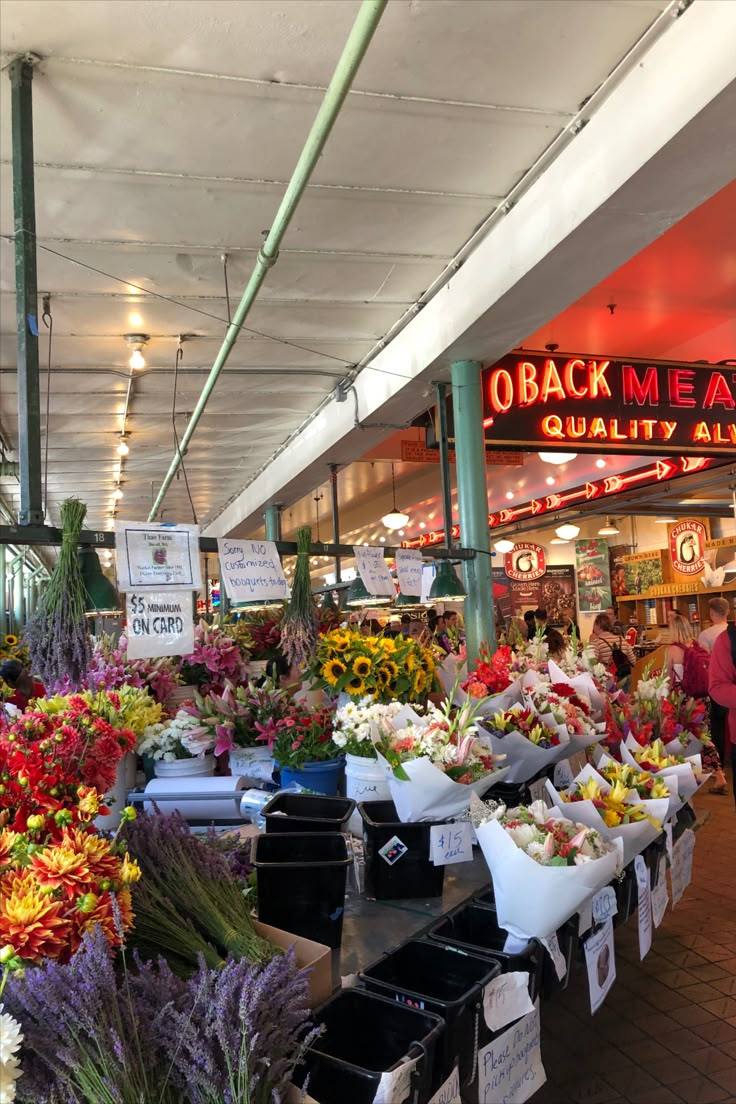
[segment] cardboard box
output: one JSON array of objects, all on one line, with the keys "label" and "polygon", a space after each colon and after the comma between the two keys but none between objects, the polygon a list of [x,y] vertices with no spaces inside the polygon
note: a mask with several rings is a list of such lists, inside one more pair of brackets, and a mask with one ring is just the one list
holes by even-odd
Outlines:
[{"label": "cardboard box", "polygon": [[329,947],[254,920],[253,925],[257,933],[284,950],[295,947],[296,961],[300,968],[309,970],[310,1007],[314,1008],[329,999],[333,992],[332,973],[332,955]]}]

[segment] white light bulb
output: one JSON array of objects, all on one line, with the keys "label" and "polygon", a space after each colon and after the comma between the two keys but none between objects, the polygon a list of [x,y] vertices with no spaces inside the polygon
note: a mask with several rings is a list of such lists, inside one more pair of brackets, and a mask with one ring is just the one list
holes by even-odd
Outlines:
[{"label": "white light bulb", "polygon": [[513,500],[515,494],[511,491],[507,491],[505,496],[508,501]]},{"label": "white light bulb", "polygon": [[595,463],[597,468],[602,469],[606,467],[606,463],[605,459],[599,458],[598,458]]},{"label": "white light bulb", "polygon": [[546,477],[546,484],[549,486],[553,486],[555,483],[555,478],[551,476],[547,476],[549,477]]},{"label": "white light bulb", "polygon": [[571,462],[576,459],[578,454],[572,453],[564,453],[562,452],[556,453],[538,452],[539,457],[543,462],[555,465],[561,465]]},{"label": "white light bulb", "polygon": [[420,530],[422,530],[426,529],[426,523],[424,522],[420,522],[419,526]]},{"label": "white light bulb", "polygon": [[125,440],[121,440],[118,447],[118,456],[124,457],[128,455],[130,450],[128,445]]},{"label": "white light bulb", "polygon": [[123,492],[121,488],[117,487],[113,492],[113,499],[120,500],[123,496]]},{"label": "white light bulb", "polygon": [[580,527],[570,524],[564,524],[555,529],[555,531],[558,537],[566,541],[572,540],[579,535]]},{"label": "white light bulb", "polygon": [[129,359],[129,365],[132,370],[138,370],[144,368],[146,363],[145,359],[140,349],[134,349],[134,350]]}]

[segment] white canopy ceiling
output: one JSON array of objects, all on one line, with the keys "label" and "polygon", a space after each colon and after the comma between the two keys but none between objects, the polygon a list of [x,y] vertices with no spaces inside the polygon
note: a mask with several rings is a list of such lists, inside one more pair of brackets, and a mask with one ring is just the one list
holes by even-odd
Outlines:
[{"label": "white canopy ceiling", "polygon": [[[224,334],[227,316],[221,255],[227,253],[231,295],[238,299],[354,19],[358,0],[156,0],[3,0],[2,15],[3,65],[18,52],[32,51],[43,58],[33,78],[40,292],[49,292],[54,323],[49,428],[49,506],[56,521],[59,500],[75,492],[88,501],[92,526],[108,524],[129,373],[124,333],[148,333],[147,368],[134,377],[127,424],[131,448],[123,470],[123,516],[145,517],[173,454],[172,409],[181,435]],[[392,0],[286,240],[285,247],[233,352],[187,456],[187,473],[199,519],[213,519],[320,405],[349,367],[364,359],[544,152],[659,18],[663,35],[672,21],[666,0]],[[0,420],[5,441],[16,444],[16,401],[9,104],[9,85],[0,83]],[[184,480],[174,482],[165,502],[167,519],[189,519]],[[181,334],[187,335],[174,405],[174,355]],[[1,488],[8,498],[18,489],[8,481]]]}]

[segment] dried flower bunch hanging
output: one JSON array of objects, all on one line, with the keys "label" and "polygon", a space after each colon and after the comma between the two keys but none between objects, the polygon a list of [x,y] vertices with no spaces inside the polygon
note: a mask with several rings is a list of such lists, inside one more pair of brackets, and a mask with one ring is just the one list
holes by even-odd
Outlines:
[{"label": "dried flower bunch hanging", "polygon": [[311,588],[309,561],[312,534],[309,525],[297,529],[297,559],[291,596],[281,626],[281,646],[283,654],[292,666],[303,668],[309,663],[316,647],[318,632],[318,623]]},{"label": "dried flower bunch hanging", "polygon": [[86,592],[77,555],[79,538],[87,511],[86,505],[74,497],[64,501],[61,506],[62,544],[58,560],[38,608],[26,626],[25,639],[30,651],[31,668],[49,690],[62,683],[74,691],[80,687],[86,674],[90,658],[90,645],[85,616]]}]

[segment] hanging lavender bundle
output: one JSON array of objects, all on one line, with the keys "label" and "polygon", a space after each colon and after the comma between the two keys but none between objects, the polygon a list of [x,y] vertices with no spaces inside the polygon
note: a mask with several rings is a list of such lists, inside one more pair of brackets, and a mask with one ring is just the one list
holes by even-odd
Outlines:
[{"label": "hanging lavender bundle", "polygon": [[48,690],[62,683],[75,690],[79,688],[87,671],[90,658],[90,647],[85,616],[86,592],[77,555],[78,542],[87,510],[87,506],[75,497],[64,501],[61,506],[62,544],[58,560],[38,608],[26,626],[24,636],[30,652],[32,673],[42,680]]},{"label": "hanging lavender bundle", "polygon": [[311,589],[309,562],[312,534],[309,525],[297,529],[297,559],[290,601],[287,606],[281,626],[281,648],[284,655],[291,665],[304,669],[311,659],[315,649],[318,633],[318,624]]}]

